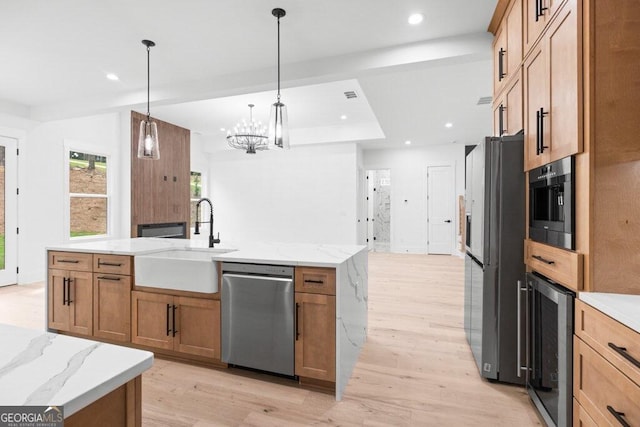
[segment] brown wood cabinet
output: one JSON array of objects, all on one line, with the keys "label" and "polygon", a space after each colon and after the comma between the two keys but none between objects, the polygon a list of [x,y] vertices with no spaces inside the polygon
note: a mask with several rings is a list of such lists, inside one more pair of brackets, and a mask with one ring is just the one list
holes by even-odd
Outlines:
[{"label": "brown wood cabinet", "polygon": [[149,292],[131,291],[132,343],[156,348],[201,356],[213,359],[220,359],[220,301],[211,299],[202,299]]},{"label": "brown wood cabinet", "polygon": [[520,71],[518,68],[518,74],[510,81],[508,86],[494,102],[494,136],[510,135],[514,135],[523,129],[522,94],[522,87],[520,75]]},{"label": "brown wood cabinet", "polygon": [[157,123],[159,136],[160,154],[160,160],[137,159],[137,145],[140,121],[146,117],[142,113],[131,112],[131,237],[137,237],[137,225],[142,224],[176,222],[185,222],[189,225],[190,211],[190,131],[160,120],[152,119]]},{"label": "brown wood cabinet", "polygon": [[131,297],[130,296],[132,284],[131,276],[105,273],[93,273],[93,296],[94,336],[100,338],[122,342],[129,342],[131,337],[131,306]]},{"label": "brown wood cabinet", "polygon": [[297,293],[295,296],[297,316],[295,351],[295,374],[302,377],[307,377],[326,381],[335,382],[335,364],[336,360],[335,347],[336,340],[335,327],[335,296],[310,293]]},{"label": "brown wood cabinet", "polygon": [[556,13],[565,0],[524,0],[523,11],[523,43],[525,52],[529,51],[542,34],[545,28],[549,24]]},{"label": "brown wood cabinet", "polygon": [[301,382],[305,382],[305,378],[324,381],[330,383],[335,383],[336,357],[336,296],[336,271],[332,268],[304,267],[296,267],[295,276],[296,330],[295,353],[295,374],[301,377]]},{"label": "brown wood cabinet", "polygon": [[519,66],[522,60],[522,0],[513,0],[508,6],[493,43],[494,65],[494,94],[500,93],[515,74],[519,73]]},{"label": "brown wood cabinet", "polygon": [[81,335],[91,336],[93,332],[92,312],[93,302],[92,272],[55,269],[49,269],[48,276],[48,324],[49,328]]},{"label": "brown wood cabinet", "polygon": [[575,307],[574,368],[574,417],[577,423],[581,419],[584,425],[622,425],[624,421],[630,425],[640,425],[640,350],[640,334],[580,300],[576,300]]},{"label": "brown wood cabinet", "polygon": [[581,0],[568,0],[561,9],[539,42],[532,50],[523,65],[524,99],[525,155],[525,171],[582,151],[582,67]]}]

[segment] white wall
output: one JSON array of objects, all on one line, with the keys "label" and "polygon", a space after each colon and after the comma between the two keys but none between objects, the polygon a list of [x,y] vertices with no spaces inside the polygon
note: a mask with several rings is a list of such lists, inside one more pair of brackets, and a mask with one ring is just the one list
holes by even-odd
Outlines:
[{"label": "white wall", "polygon": [[324,243],[333,244],[355,244],[357,240],[356,198],[357,148],[352,142],[318,146],[297,146],[288,151],[263,151],[251,156],[239,150],[225,150],[210,154],[210,194],[214,209],[214,232],[219,232],[222,242],[239,244],[260,241]]},{"label": "white wall", "polygon": [[[459,225],[457,195],[464,195],[464,165],[465,155],[464,144],[449,144],[421,147],[408,147],[404,149],[373,149],[364,151],[364,168],[368,170],[373,169],[391,169],[391,252],[426,253],[427,249],[427,166],[449,165],[453,167],[455,179],[455,195],[456,217],[455,224],[456,242],[458,241]],[[458,254],[457,245],[452,254]]]},{"label": "white wall", "polygon": [[[20,149],[19,166],[20,184],[20,194],[18,203],[20,235],[18,253],[18,263],[20,268],[19,283],[27,283],[45,279],[45,247],[67,241],[65,230],[66,185],[65,180],[65,140],[78,142],[83,146],[101,153],[108,152],[111,156],[111,163],[107,172],[113,176],[114,189],[123,188],[121,182],[122,176],[129,176],[129,165],[122,165],[122,150],[129,151],[129,140],[121,141],[120,115],[116,113],[102,115],[43,123],[37,125],[27,132],[26,142]],[[111,227],[115,237],[127,236],[128,223],[123,225],[120,214],[123,203],[128,205],[128,201],[118,191],[114,191],[111,201],[114,222]]]}]

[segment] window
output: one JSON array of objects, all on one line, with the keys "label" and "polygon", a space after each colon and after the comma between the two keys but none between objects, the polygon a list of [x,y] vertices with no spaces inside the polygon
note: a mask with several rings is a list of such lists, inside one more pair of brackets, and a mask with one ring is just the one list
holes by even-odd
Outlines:
[{"label": "window", "polygon": [[91,153],[69,150],[68,160],[69,206],[69,237],[74,238],[86,236],[108,235],[108,215],[109,199],[107,189],[107,157]]},{"label": "window", "polygon": [[191,171],[190,176],[190,196],[191,200],[190,205],[190,222],[192,226],[195,226],[196,216],[196,205],[198,201],[202,196],[202,173],[200,172]]}]

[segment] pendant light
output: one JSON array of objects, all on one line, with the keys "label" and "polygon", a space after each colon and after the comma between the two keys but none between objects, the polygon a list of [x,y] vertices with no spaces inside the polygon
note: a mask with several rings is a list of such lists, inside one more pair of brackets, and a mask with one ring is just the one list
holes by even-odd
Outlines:
[{"label": "pendant light", "polygon": [[148,159],[157,160],[160,158],[158,134],[157,129],[157,125],[150,117],[150,110],[149,106],[150,102],[150,65],[149,67],[150,48],[156,45],[154,42],[149,40],[142,40],[142,43],[146,46],[147,54],[147,111],[146,118],[141,121],[138,142],[138,152],[137,157],[143,159]]},{"label": "pendant light", "polygon": [[272,105],[269,126],[269,146],[286,149],[290,149],[289,140],[287,109],[285,104],[280,101],[280,19],[286,15],[286,11],[280,8],[276,8],[272,10],[272,15],[277,18],[277,42],[278,46],[277,51],[277,101]]}]

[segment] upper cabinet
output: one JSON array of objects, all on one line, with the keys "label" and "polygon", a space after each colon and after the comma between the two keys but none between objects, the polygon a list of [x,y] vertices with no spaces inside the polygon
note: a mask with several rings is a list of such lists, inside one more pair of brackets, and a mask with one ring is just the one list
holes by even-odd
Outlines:
[{"label": "upper cabinet", "polygon": [[524,123],[526,147],[525,154],[525,171],[582,151],[582,86],[581,24],[581,8],[577,0],[568,0],[557,14],[540,41],[528,54],[523,66],[524,98]]},{"label": "upper cabinet", "polygon": [[498,94],[507,86],[507,82],[511,80],[512,76],[517,75],[522,58],[522,0],[515,0],[509,4],[499,27],[496,32],[493,46],[494,70],[494,94]]},{"label": "upper cabinet", "polygon": [[516,134],[523,129],[522,92],[522,86],[520,74],[520,69],[518,68],[517,75],[514,79],[510,81],[508,87],[494,100],[494,136],[512,135]]},{"label": "upper cabinet", "polygon": [[524,5],[523,10],[524,20],[523,43],[525,52],[529,51],[541,35],[546,27],[550,22],[555,14],[566,0],[524,0]]}]

